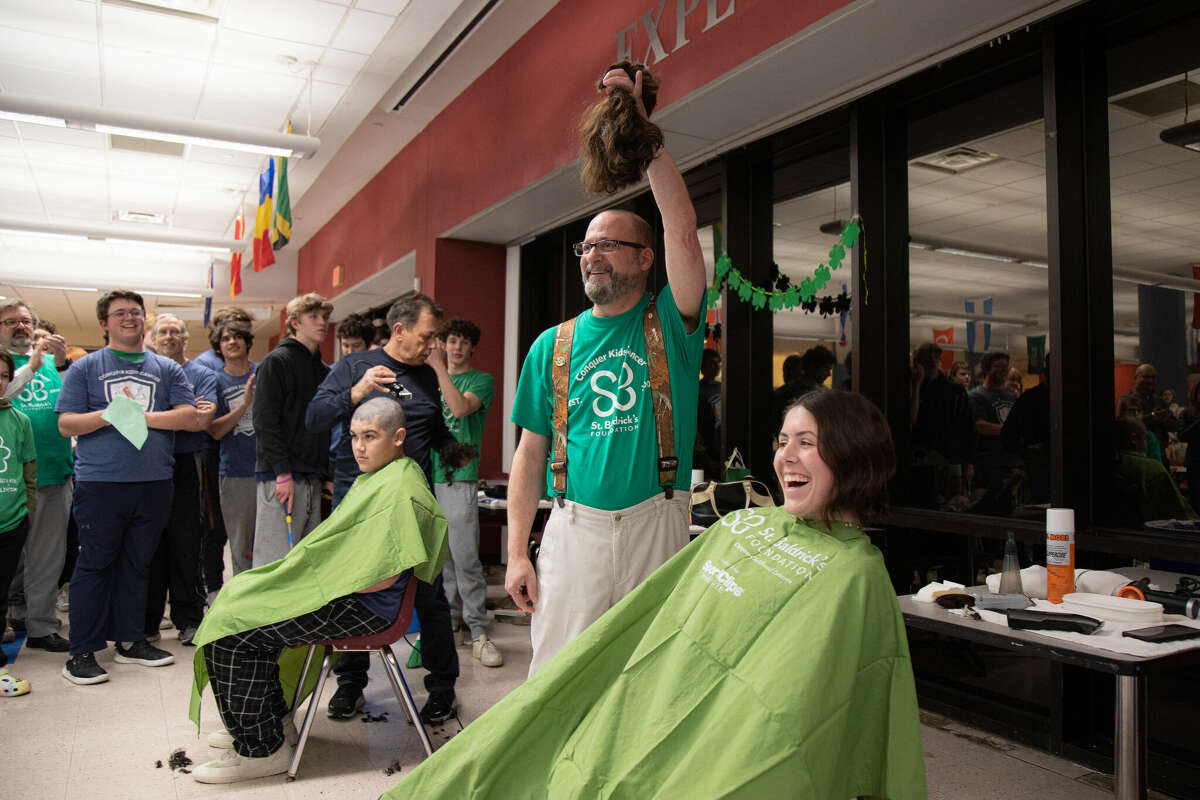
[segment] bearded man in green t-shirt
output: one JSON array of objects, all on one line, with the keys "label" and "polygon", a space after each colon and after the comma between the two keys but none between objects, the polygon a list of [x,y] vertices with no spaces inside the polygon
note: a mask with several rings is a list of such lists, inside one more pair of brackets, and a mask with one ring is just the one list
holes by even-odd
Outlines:
[{"label": "bearded man in green t-shirt", "polygon": [[[487,635],[486,583],[478,553],[479,528],[477,494],[479,455],[463,466],[446,465],[436,450],[431,452],[435,495],[447,520],[450,557],[443,570],[443,582],[455,630],[468,629],[474,659],[488,667],[502,667],[504,657]],[[444,420],[447,428],[461,442],[480,449],[486,417],[494,395],[494,377],[471,367],[471,358],[482,334],[477,325],[466,319],[451,319],[439,331],[427,362],[437,374]]]},{"label": "bearded man in green t-shirt", "polygon": [[[594,306],[576,319],[569,360],[565,458],[565,492],[559,493],[545,529],[536,571],[525,550],[539,499],[554,480],[547,470],[553,424],[552,364],[556,328],[545,330],[532,345],[523,366],[511,418],[523,430],[511,468],[508,495],[508,567],[505,587],[520,609],[532,612],[532,673],[688,542],[686,511],[698,402],[698,376],[703,348],[706,272],[696,228],[696,215],[681,173],[665,149],[659,148],[646,173],[662,219],[667,282],[655,299],[669,375],[673,421],[674,453],[678,461],[670,499],[660,483],[657,438],[643,317],[652,297],[645,289],[654,258],[654,231],[644,219],[628,211],[608,210],[591,219],[584,241],[575,245],[585,291]],[[605,91],[630,91],[643,117],[642,72],[632,80],[620,68],[603,76]]]}]

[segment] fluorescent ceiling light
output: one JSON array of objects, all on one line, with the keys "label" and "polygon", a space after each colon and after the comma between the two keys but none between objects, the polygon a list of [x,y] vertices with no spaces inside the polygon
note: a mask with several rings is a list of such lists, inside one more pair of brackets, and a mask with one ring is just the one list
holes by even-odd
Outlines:
[{"label": "fluorescent ceiling light", "polygon": [[955,247],[934,247],[933,252],[951,255],[1011,263],[1017,263],[1019,259],[998,254],[959,248]]},{"label": "fluorescent ceiling light", "polygon": [[7,218],[0,218],[0,232],[11,232],[23,235],[67,236],[126,243],[150,243],[223,253],[243,250],[252,243],[251,239],[238,240],[203,234],[190,234],[168,229],[137,229],[138,226],[99,225],[93,224],[69,224]]},{"label": "fluorescent ceiling light", "polygon": [[910,317],[934,318],[983,322],[1029,328],[1039,326],[1036,317],[999,316],[927,309],[911,308]]},{"label": "fluorescent ceiling light", "polygon": [[50,290],[75,291],[86,292],[98,292],[99,290],[93,287],[80,287],[51,285],[33,284],[9,281],[1,281],[4,283],[15,288],[41,289]]},{"label": "fluorescent ceiling light", "polygon": [[66,128],[67,126],[66,120],[61,118],[22,113],[0,110],[0,119],[48,126]]},{"label": "fluorescent ceiling light", "polygon": [[201,298],[205,296],[200,293],[191,293],[162,291],[158,291],[143,289],[139,292],[142,294],[164,297],[195,298]]},{"label": "fluorescent ceiling light", "polygon": [[1160,131],[1160,137],[1163,142],[1186,148],[1200,153],[1200,120],[1194,121]]},{"label": "fluorescent ceiling light", "polygon": [[278,156],[300,158],[314,156],[320,145],[320,140],[314,137],[215,122],[207,122],[104,107],[54,101],[42,98],[2,92],[0,96],[0,117],[13,120],[15,114],[24,118],[18,121],[95,131],[112,134]]},{"label": "fluorescent ceiling light", "polygon": [[1048,263],[1030,259],[1022,259],[1017,263],[1042,269],[1048,269]]},{"label": "fluorescent ceiling light", "polygon": [[160,131],[153,131],[100,124],[96,124],[94,128],[96,132],[122,135],[138,138],[195,145],[275,156],[292,157],[294,151],[290,148],[275,147],[177,134]]}]

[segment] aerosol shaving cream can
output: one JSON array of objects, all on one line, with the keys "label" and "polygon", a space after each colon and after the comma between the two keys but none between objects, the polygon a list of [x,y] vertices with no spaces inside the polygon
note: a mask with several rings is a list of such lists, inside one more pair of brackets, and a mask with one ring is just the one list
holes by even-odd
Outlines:
[{"label": "aerosol shaving cream can", "polygon": [[1051,508],[1046,513],[1047,600],[1053,603],[1061,603],[1063,596],[1074,592],[1075,538],[1074,509],[1059,509]]}]

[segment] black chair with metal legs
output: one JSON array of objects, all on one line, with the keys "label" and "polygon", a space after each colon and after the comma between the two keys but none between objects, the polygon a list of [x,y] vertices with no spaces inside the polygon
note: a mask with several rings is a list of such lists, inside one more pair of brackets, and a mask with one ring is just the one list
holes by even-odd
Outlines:
[{"label": "black chair with metal legs", "polygon": [[391,645],[404,636],[411,624],[417,579],[411,572],[400,610],[393,624],[387,629],[371,636],[316,642],[308,651],[291,708],[297,708],[312,664],[316,647],[325,647],[324,656],[316,684],[300,729],[298,742],[288,772],[288,780],[294,780],[318,708],[324,683],[330,672],[334,652],[374,652],[379,655],[394,692],[419,735],[427,756],[432,754],[432,744],[419,715],[415,704]]}]

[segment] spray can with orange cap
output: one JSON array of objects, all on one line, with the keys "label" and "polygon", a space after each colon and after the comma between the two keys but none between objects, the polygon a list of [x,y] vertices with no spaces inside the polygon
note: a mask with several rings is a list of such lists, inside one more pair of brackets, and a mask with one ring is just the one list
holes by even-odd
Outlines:
[{"label": "spray can with orange cap", "polygon": [[1050,508],[1046,513],[1047,601],[1061,604],[1063,596],[1074,592],[1075,562],[1075,529],[1073,509]]}]

